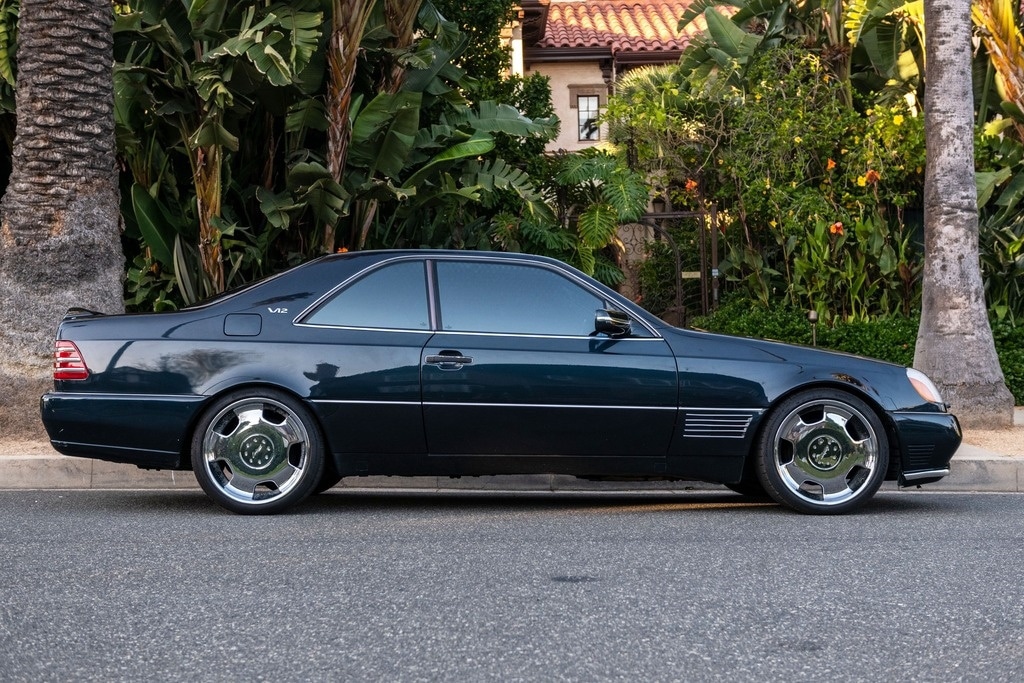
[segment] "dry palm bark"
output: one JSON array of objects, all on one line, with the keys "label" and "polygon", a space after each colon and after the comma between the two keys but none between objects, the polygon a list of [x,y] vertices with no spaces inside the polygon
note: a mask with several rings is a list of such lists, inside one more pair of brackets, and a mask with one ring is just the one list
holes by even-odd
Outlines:
[{"label": "dry palm bark", "polygon": [[[341,183],[351,138],[350,111],[353,79],[355,75],[361,38],[373,10],[374,0],[333,0],[332,27],[328,43],[328,167],[335,182]],[[329,252],[335,251],[336,225],[325,225],[323,240],[324,251]]]},{"label": "dry palm bark", "polygon": [[62,315],[70,306],[83,306],[110,313],[123,311],[124,258],[121,246],[114,136],[112,66],[112,4],[104,0],[21,0],[17,105],[17,124],[11,181],[0,207],[0,377],[0,422],[6,435],[39,433],[38,394],[49,388],[54,328]]}]

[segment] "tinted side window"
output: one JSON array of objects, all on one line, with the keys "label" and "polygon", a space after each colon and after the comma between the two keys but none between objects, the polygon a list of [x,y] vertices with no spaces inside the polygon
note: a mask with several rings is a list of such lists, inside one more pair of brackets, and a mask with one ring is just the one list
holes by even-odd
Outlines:
[{"label": "tinted side window", "polygon": [[496,263],[440,261],[437,265],[442,330],[456,331],[574,336],[585,336],[594,331],[595,310],[605,307],[602,300],[560,274],[541,267]]},{"label": "tinted side window", "polygon": [[418,260],[392,264],[373,271],[345,288],[321,306],[302,322],[309,324],[368,328],[429,330],[429,318],[424,264]]}]

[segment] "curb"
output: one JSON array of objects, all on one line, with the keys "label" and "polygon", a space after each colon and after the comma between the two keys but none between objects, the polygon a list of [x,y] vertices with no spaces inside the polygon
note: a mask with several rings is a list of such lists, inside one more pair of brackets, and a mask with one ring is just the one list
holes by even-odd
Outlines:
[{"label": "curb", "polygon": [[[0,455],[0,490],[25,489],[199,489],[191,471],[141,470],[134,466],[54,454],[34,455]],[[638,492],[681,493],[698,490],[722,490],[721,486],[697,481],[651,482],[595,482],[564,475],[501,475],[491,476],[452,478],[443,476],[399,477],[375,476],[345,478],[336,488],[344,490],[556,492]],[[950,475],[935,483],[924,485],[921,490],[933,492],[1024,492],[1024,458],[999,455],[981,448],[964,444],[952,460]],[[894,482],[886,482],[885,489],[896,489]]]}]

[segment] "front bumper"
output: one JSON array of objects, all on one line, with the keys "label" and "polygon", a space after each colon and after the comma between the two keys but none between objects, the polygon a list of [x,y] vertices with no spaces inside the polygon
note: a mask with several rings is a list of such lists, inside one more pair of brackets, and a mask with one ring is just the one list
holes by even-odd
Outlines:
[{"label": "front bumper", "polygon": [[948,413],[930,413],[903,412],[891,414],[895,431],[900,459],[895,478],[900,486],[915,486],[938,481],[949,474],[951,460],[962,440],[962,430],[955,416]]}]

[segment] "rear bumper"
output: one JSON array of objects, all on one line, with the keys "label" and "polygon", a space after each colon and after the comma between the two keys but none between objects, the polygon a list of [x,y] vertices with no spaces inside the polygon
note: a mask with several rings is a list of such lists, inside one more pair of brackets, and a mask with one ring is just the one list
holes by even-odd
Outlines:
[{"label": "rear bumper", "polygon": [[892,417],[898,439],[900,463],[897,479],[900,486],[909,485],[914,486],[938,481],[949,474],[950,461],[962,441],[962,433],[959,423],[954,415],[946,413],[892,413]]},{"label": "rear bumper", "polygon": [[53,392],[42,395],[40,403],[42,421],[54,448],[62,454],[136,465],[143,468],[189,469],[187,438],[194,419],[206,399],[201,396],[142,396]]}]

